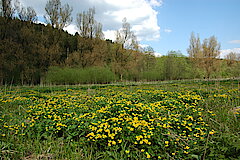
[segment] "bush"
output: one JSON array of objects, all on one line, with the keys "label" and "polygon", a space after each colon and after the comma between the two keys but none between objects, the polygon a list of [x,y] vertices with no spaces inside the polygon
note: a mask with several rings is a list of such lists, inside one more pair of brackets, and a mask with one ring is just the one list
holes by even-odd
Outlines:
[{"label": "bush", "polygon": [[162,80],[163,80],[163,77],[161,73],[160,74],[157,70],[153,70],[151,71],[147,71],[143,72],[141,76],[143,80],[151,81]]},{"label": "bush", "polygon": [[101,67],[92,67],[84,69],[80,68],[71,68],[67,67],[63,68],[57,67],[50,67],[50,68],[46,75],[45,83],[58,84],[84,84],[95,83],[93,84],[100,83],[109,83],[114,81],[117,80],[115,74],[107,68]]}]

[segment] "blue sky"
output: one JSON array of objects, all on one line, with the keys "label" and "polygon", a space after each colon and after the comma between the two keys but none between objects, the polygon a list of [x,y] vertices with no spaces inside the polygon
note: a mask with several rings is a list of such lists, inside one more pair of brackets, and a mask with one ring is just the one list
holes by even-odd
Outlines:
[{"label": "blue sky", "polygon": [[[240,48],[240,42],[236,43],[231,43],[231,41],[236,40],[240,40],[240,0],[165,0],[161,6],[157,8],[158,14],[158,23],[161,28],[160,33],[160,37],[157,41],[147,42],[143,41],[143,43],[148,43],[158,52],[164,54],[171,50],[180,50],[184,55],[188,55],[186,50],[189,45],[189,39],[192,32],[199,35],[202,40],[209,37],[213,35],[217,37],[218,40],[221,44],[221,49],[224,50],[238,48]],[[164,32],[165,29],[171,30],[171,32]]]},{"label": "blue sky", "polygon": [[[95,7],[96,11],[95,19],[99,22],[103,24],[103,30],[106,39],[115,39],[116,31],[121,28],[123,18],[126,17],[142,46],[150,45],[158,55],[166,55],[168,51],[175,50],[175,51],[180,50],[183,54],[187,56],[187,49],[189,45],[189,39],[192,32],[199,35],[202,40],[213,35],[216,36],[221,45],[222,53],[222,57],[231,51],[240,53],[240,0],[70,0],[61,0],[62,4],[68,4],[73,7],[72,18],[73,16],[73,22],[65,30],[73,34],[78,30],[76,26],[76,14],[87,10],[91,7]],[[40,21],[44,21],[43,17],[45,13],[44,8],[48,0],[19,0],[22,5],[26,7],[29,6],[33,7],[36,11]]]}]

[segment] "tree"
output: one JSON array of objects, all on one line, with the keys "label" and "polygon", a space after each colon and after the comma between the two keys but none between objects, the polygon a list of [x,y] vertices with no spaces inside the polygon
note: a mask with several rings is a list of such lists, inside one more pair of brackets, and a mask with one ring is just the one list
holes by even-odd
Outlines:
[{"label": "tree", "polygon": [[95,8],[89,8],[89,10],[87,12],[85,11],[82,12],[77,14],[77,20],[76,18],[78,28],[81,36],[85,38],[89,38],[91,39],[95,38],[102,39],[104,38],[102,30],[102,24],[97,22],[94,17],[95,13]]},{"label": "tree", "polygon": [[216,72],[219,66],[219,64],[217,58],[219,58],[220,52],[220,42],[219,44],[215,36],[211,36],[210,38],[204,40],[202,45],[203,59],[203,68],[205,69],[207,78],[211,78],[210,77],[212,73],[212,72]]},{"label": "tree", "polygon": [[1,16],[8,18],[12,18],[14,12],[14,8],[13,10],[11,3],[11,0],[1,0]]},{"label": "tree", "polygon": [[15,6],[16,13],[19,19],[25,21],[36,22],[37,20],[37,15],[35,11],[32,7],[28,7],[26,8],[22,6],[18,0],[16,2],[15,0],[14,8]]},{"label": "tree", "polygon": [[227,60],[227,64],[230,66],[234,64],[236,61],[237,63],[238,58],[236,53],[232,52],[231,52],[225,56],[226,60]]},{"label": "tree", "polygon": [[118,43],[122,45],[122,48],[129,49],[134,49],[138,48],[138,46],[137,37],[135,36],[133,31],[131,31],[131,28],[129,23],[128,23],[126,18],[125,17],[122,21],[122,28],[116,32],[116,43]]},{"label": "tree", "polygon": [[240,54],[233,52],[231,52],[225,56],[226,60],[226,66],[222,67],[225,71],[224,73],[227,74],[228,77],[239,77],[240,75]]},{"label": "tree", "polygon": [[72,21],[72,19],[71,14],[73,9],[67,4],[66,4],[63,6],[61,6],[61,1],[59,0],[49,0],[46,5],[45,7],[46,15],[44,17],[47,23],[51,25],[56,28],[61,29],[68,26]]},{"label": "tree", "polygon": [[190,78],[191,72],[190,67],[187,61],[187,59],[185,56],[184,57],[180,51],[169,51],[167,56],[164,56],[163,59],[163,75],[165,79],[170,80],[183,79]]},{"label": "tree", "polygon": [[192,59],[201,58],[202,56],[202,49],[200,40],[199,35],[196,37],[195,36],[193,32],[192,31],[191,35],[189,48],[187,50],[190,58]]},{"label": "tree", "polygon": [[148,47],[143,48],[144,58],[144,68],[142,69],[147,70],[153,69],[151,68],[154,67],[156,62],[156,57],[154,55],[154,49],[150,46],[146,46]]},{"label": "tree", "polygon": [[78,13],[77,16],[77,24],[80,34],[78,37],[77,50],[69,56],[69,59],[67,59],[66,63],[71,65],[78,66],[83,68],[102,64],[104,60],[102,58],[106,51],[105,50],[106,48],[104,47],[106,43],[103,43],[102,38],[103,40],[102,25],[96,21],[94,17],[95,13],[95,8],[91,8],[87,11],[83,11],[82,13]]},{"label": "tree", "polygon": [[196,38],[193,32],[191,35],[189,48],[187,49],[189,56],[194,63],[194,64],[197,70],[197,68],[202,68],[205,72],[205,74],[206,78],[210,78],[211,74],[216,71],[217,71],[218,67],[218,62],[217,58],[219,58],[220,52],[220,44],[217,40],[216,37],[212,36],[210,38],[206,39],[205,38],[202,44],[201,44],[199,36]]},{"label": "tree", "polygon": [[126,18],[124,18],[122,22],[122,27],[121,29],[116,31],[116,41],[113,57],[113,66],[115,73],[119,74],[121,80],[123,80],[123,75],[129,71],[133,65],[133,64],[137,64],[137,57],[135,56],[136,52],[140,52],[139,50],[139,46],[137,40],[137,38],[131,30],[130,24],[128,23]]}]

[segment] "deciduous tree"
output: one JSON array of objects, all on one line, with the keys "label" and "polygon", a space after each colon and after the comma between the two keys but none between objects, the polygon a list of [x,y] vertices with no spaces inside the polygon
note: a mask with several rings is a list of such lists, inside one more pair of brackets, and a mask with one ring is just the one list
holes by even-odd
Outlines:
[{"label": "deciduous tree", "polygon": [[14,10],[11,4],[11,0],[1,0],[1,13],[0,11],[1,15],[2,16],[8,18],[12,18],[14,11]]},{"label": "deciduous tree", "polygon": [[37,15],[35,11],[32,7],[28,7],[26,8],[20,4],[21,3],[17,0],[18,1],[15,1],[14,5],[16,12],[17,15],[16,16],[21,20],[25,21],[36,22],[37,20]]},{"label": "deciduous tree", "polygon": [[212,73],[217,71],[219,66],[219,62],[217,58],[219,58],[220,52],[220,42],[219,44],[215,36],[211,36],[210,38],[204,40],[202,45],[203,59],[203,68],[205,69],[207,78],[211,78],[210,77]]},{"label": "deciduous tree", "polygon": [[189,56],[193,61],[195,65],[195,67],[200,68],[202,68],[205,72],[205,74],[206,78],[210,78],[211,74],[217,70],[219,66],[217,65],[219,64],[217,58],[219,58],[220,52],[220,42],[219,44],[215,36],[211,36],[210,38],[206,39],[205,38],[202,44],[201,44],[199,36],[197,37],[196,38],[193,32],[191,35],[189,48],[187,49]]},{"label": "deciduous tree", "polygon": [[95,8],[89,8],[89,10],[87,11],[83,11],[82,13],[78,13],[77,16],[77,20],[76,18],[78,28],[80,33],[80,37],[81,36],[85,38],[89,38],[92,39],[94,38],[103,39],[104,37],[102,30],[102,24],[97,22],[95,19]]},{"label": "deciduous tree", "polygon": [[72,21],[72,19],[71,14],[73,9],[67,4],[66,3],[63,7],[61,4],[61,1],[59,0],[49,0],[46,5],[45,7],[46,15],[44,16],[47,23],[51,24],[54,27],[59,29],[63,29],[63,28],[68,26]]}]

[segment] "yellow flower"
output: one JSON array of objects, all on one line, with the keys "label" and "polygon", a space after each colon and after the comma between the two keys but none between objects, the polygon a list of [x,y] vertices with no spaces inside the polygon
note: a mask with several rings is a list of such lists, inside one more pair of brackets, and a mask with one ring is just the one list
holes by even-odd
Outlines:
[{"label": "yellow flower", "polygon": [[141,148],[141,152],[144,152],[146,150],[142,149]]},{"label": "yellow flower", "polygon": [[125,153],[129,154],[131,152],[129,150],[125,150]]},{"label": "yellow flower", "polygon": [[147,152],[146,151],[147,158],[151,158],[151,155]]},{"label": "yellow flower", "polygon": [[111,142],[113,143],[111,144],[116,145],[116,142],[114,141]]},{"label": "yellow flower", "polygon": [[213,130],[208,133],[211,135],[212,135],[216,132]]}]

